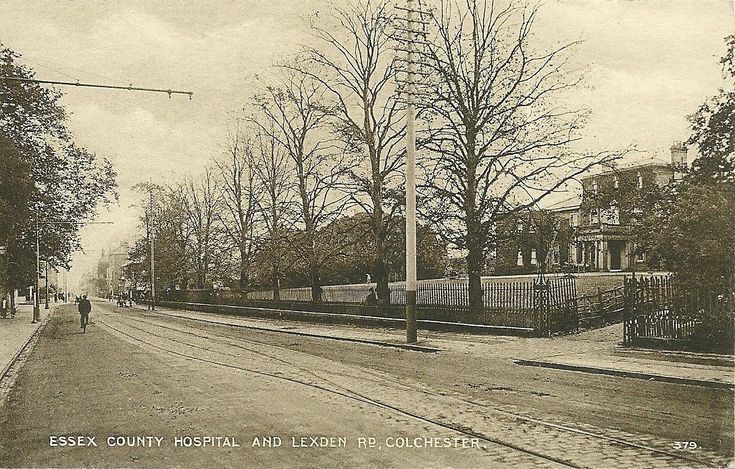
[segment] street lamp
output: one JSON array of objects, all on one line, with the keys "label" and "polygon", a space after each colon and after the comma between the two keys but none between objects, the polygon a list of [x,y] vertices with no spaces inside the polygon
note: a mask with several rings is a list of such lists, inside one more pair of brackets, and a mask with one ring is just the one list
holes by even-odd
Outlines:
[{"label": "street lamp", "polygon": [[43,309],[49,309],[49,293],[48,272],[48,261],[46,258],[45,263],[45,308]]},{"label": "street lamp", "polygon": [[[7,247],[4,245],[0,245],[0,275],[0,279],[5,285],[5,281],[7,269],[7,265],[5,261],[5,255],[7,251]],[[4,300],[4,294],[0,296],[0,309],[2,309],[4,305],[2,303]],[[4,289],[2,284],[0,284],[0,291],[1,293]],[[3,309],[3,318],[6,312]]]},{"label": "street lamp", "polygon": [[34,299],[33,314],[31,323],[38,323],[40,320],[40,306],[39,302],[40,286],[39,280],[40,272],[40,229],[37,211],[35,215],[36,229],[36,265],[35,282]]}]

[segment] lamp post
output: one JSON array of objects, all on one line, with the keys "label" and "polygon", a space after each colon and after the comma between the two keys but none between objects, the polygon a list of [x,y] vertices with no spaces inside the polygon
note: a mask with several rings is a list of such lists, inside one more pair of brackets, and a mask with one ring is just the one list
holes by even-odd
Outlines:
[{"label": "lamp post", "polygon": [[37,212],[36,215],[36,264],[35,281],[34,298],[33,315],[31,323],[36,323],[40,321],[40,284],[39,280],[40,274],[40,227]]},{"label": "lamp post", "polygon": [[147,225],[150,248],[150,273],[151,297],[150,310],[155,310],[156,297],[155,282],[155,231],[153,226],[154,206],[154,195],[152,189],[149,192],[149,206],[147,218]]},{"label": "lamp post", "polygon": [[45,276],[45,308],[43,309],[49,309],[49,293],[48,272],[48,260],[45,260],[45,266],[44,270]]},{"label": "lamp post", "polygon": [[[4,245],[0,245],[0,283],[0,302],[0,308],[3,308],[2,314],[4,318],[7,312],[4,308],[5,305],[1,303],[5,301],[5,297],[4,286],[6,283],[7,264],[5,259],[5,255],[8,248]],[[10,307],[9,303],[7,307]]]}]

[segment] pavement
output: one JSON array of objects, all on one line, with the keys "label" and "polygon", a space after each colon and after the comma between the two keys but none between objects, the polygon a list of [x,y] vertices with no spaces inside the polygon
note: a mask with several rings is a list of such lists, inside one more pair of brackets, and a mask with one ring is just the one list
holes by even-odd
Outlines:
[{"label": "pavement", "polygon": [[32,324],[32,305],[20,304],[17,308],[17,312],[14,318],[0,318],[0,378],[4,375],[6,370],[12,363],[23,348],[40,326],[42,322]]},{"label": "pavement", "polygon": [[15,317],[0,318],[0,406],[2,406],[14,384],[17,376],[39,335],[40,331],[50,317],[50,310],[41,309],[41,322],[31,323],[32,317],[32,304],[18,304]]},{"label": "pavement", "polygon": [[670,382],[710,387],[735,388],[735,356],[652,350],[623,347],[620,343],[622,336],[622,323],[573,335],[543,338],[504,337],[451,332],[419,331],[419,341],[414,345],[406,347],[405,334],[402,330],[335,324],[316,324],[268,319],[260,319],[164,308],[158,308],[155,313],[252,329],[328,338],[335,340],[369,343],[381,346],[406,348],[424,352],[438,352],[442,350],[450,350],[511,359],[520,366],[535,366],[577,372],[626,377],[633,379]]}]

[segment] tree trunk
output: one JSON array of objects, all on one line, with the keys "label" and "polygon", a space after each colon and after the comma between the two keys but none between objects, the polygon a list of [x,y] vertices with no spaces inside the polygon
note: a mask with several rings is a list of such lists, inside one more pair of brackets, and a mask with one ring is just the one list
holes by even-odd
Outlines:
[{"label": "tree trunk", "polygon": [[376,292],[379,304],[390,304],[390,290],[388,284],[388,278],[386,270],[385,253],[385,230],[383,217],[382,196],[381,189],[383,183],[377,165],[373,164],[373,191],[372,196],[373,202],[372,225],[375,242],[375,249],[372,268],[373,280],[376,284]]},{"label": "tree trunk", "polygon": [[373,276],[377,286],[376,292],[379,304],[390,304],[390,290],[388,284],[388,279],[385,262],[381,250],[376,249],[376,254],[373,265]]},{"label": "tree trunk", "polygon": [[319,269],[315,266],[310,267],[311,275],[311,294],[313,302],[322,302],[322,292],[321,279]]},{"label": "tree trunk", "polygon": [[249,285],[249,266],[247,257],[247,253],[245,249],[241,247],[240,252],[240,260],[239,283],[239,287],[241,292],[247,292]]},{"label": "tree trunk", "polygon": [[477,192],[477,160],[475,151],[476,133],[468,130],[467,137],[467,186],[465,200],[465,211],[467,232],[466,237],[466,246],[468,250],[467,261],[469,284],[469,315],[476,315],[480,313],[483,307],[483,295],[481,283],[481,275],[484,264],[484,241],[481,226],[481,221],[476,202]]},{"label": "tree trunk", "polygon": [[466,259],[467,261],[469,284],[469,303],[471,315],[479,315],[483,307],[483,293],[481,281],[482,268],[484,264],[484,258],[482,248],[478,246],[469,246],[469,251]]},{"label": "tree trunk", "polygon": [[280,300],[280,292],[279,275],[280,277],[279,267],[278,263],[274,261],[272,268],[272,282],[273,300]]}]

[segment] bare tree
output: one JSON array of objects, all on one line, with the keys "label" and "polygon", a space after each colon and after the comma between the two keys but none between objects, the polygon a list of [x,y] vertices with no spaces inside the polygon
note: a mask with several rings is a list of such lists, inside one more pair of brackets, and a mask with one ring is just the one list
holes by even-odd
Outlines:
[{"label": "bare tree", "polygon": [[570,151],[570,144],[579,138],[577,130],[583,125],[586,112],[576,109],[566,109],[562,104],[562,94],[580,83],[580,73],[569,71],[568,63],[574,42],[538,54],[531,43],[531,35],[538,9],[521,7],[482,0],[440,0],[440,5],[430,22],[430,34],[425,44],[424,66],[431,78],[424,80],[421,90],[428,98],[423,101],[421,110],[428,130],[423,139],[423,147],[432,153],[421,162],[426,171],[425,209],[427,215],[454,246],[466,250],[469,279],[470,305],[474,308],[482,307],[481,275],[487,255],[503,233],[498,232],[499,222],[535,206],[545,197],[594,166],[615,158],[613,153],[581,154]]},{"label": "bare tree", "polygon": [[285,232],[292,218],[293,182],[290,176],[292,169],[288,163],[288,154],[274,136],[274,131],[257,133],[255,140],[252,169],[255,173],[257,182],[262,188],[262,194],[257,202],[266,232],[268,254],[266,258],[270,266],[273,295],[274,300],[280,300],[280,290],[281,268],[284,252],[287,248],[286,243]]},{"label": "bare tree", "polygon": [[386,270],[386,247],[387,223],[400,206],[401,198],[397,189],[402,181],[401,168],[404,149],[402,140],[405,129],[403,121],[404,109],[395,92],[395,80],[397,69],[392,48],[392,22],[389,0],[366,0],[344,8],[333,3],[329,18],[320,18],[312,27],[320,46],[308,48],[305,52],[309,60],[309,67],[304,71],[323,86],[334,103],[338,133],[361,161],[359,167],[350,172],[354,187],[353,198],[370,216],[375,245],[372,270],[373,278],[378,283],[378,296],[385,301],[389,298],[388,282]]},{"label": "bare tree", "polygon": [[136,242],[138,247],[134,256],[139,265],[139,278],[150,279],[151,252],[150,243],[152,237],[155,243],[156,287],[158,291],[165,287],[172,287],[178,284],[186,288],[189,278],[189,251],[190,236],[183,185],[162,186],[150,183],[139,183],[132,188],[142,196],[137,206],[140,212],[140,222],[145,231],[144,236]]},{"label": "bare tree", "polygon": [[189,179],[184,183],[183,192],[188,226],[191,234],[190,239],[190,258],[193,260],[195,287],[201,289],[206,287],[210,281],[210,266],[214,260],[214,250],[217,245],[217,223],[220,216],[221,202],[221,195],[216,177],[208,166],[202,176],[196,181]]},{"label": "bare tree", "polygon": [[258,201],[261,195],[261,189],[256,182],[255,174],[252,170],[253,164],[252,143],[246,139],[238,124],[228,137],[228,141],[222,156],[214,161],[221,175],[222,201],[225,207],[225,214],[221,219],[223,228],[227,236],[239,253],[239,288],[244,291],[250,286],[251,265],[256,251],[255,231],[258,211]]},{"label": "bare tree", "polygon": [[347,193],[341,190],[345,174],[352,169],[345,159],[343,146],[338,145],[329,128],[331,109],[324,105],[325,96],[328,92],[324,85],[305,74],[290,67],[284,69],[280,86],[268,86],[264,93],[255,97],[255,105],[259,112],[253,120],[263,133],[279,145],[290,158],[295,177],[295,185],[298,192],[300,229],[305,242],[295,245],[302,251],[297,253],[306,263],[310,279],[313,301],[321,301],[321,269],[340,248],[334,244],[317,242],[317,232],[344,211],[349,201]]}]

